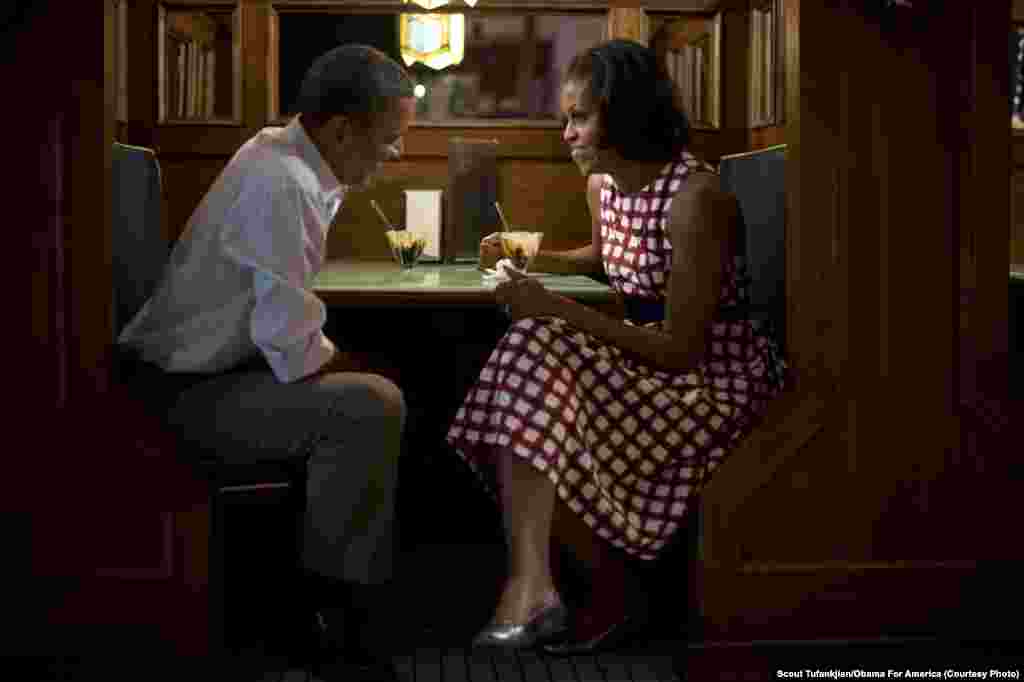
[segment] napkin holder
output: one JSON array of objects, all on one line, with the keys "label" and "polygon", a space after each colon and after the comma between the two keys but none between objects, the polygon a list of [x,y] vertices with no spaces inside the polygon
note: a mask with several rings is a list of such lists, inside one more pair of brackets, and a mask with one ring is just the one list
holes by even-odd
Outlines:
[{"label": "napkin holder", "polygon": [[424,237],[426,244],[419,262],[438,262],[442,259],[443,201],[443,191],[439,189],[408,189],[403,191],[405,211],[405,229]]}]

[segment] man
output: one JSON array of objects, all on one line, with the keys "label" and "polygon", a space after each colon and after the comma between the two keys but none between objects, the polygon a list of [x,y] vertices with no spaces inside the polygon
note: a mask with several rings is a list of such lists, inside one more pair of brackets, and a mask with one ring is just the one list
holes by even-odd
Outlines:
[{"label": "man", "polygon": [[[169,418],[187,438],[223,457],[266,458],[303,457],[308,461],[308,505],[303,550],[309,608],[323,660],[341,657],[339,677],[349,680],[391,679],[394,672],[367,622],[387,617],[384,603],[392,569],[395,476],[406,409],[398,386],[381,376],[356,371],[361,365],[324,335],[325,307],[310,288],[324,262],[327,232],[349,189],[369,183],[384,161],[397,159],[414,111],[413,84],[401,66],[376,49],[346,44],[319,57],[305,75],[295,108],[301,112],[283,128],[264,128],[238,150],[195,210],[154,293],[118,339],[148,366],[158,366],[162,384],[171,387]],[[307,425],[311,414],[317,426],[312,433]]]}]

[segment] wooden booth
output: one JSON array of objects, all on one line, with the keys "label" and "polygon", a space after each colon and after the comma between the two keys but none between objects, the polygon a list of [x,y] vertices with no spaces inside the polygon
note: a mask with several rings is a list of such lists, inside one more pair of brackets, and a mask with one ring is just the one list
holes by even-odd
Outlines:
[{"label": "wooden booth", "polygon": [[[523,20],[525,74],[564,58],[546,42],[544,15],[567,15],[598,32],[646,40],[703,89],[691,99],[695,152],[707,159],[786,143],[786,339],[796,382],[750,439],[717,472],[701,496],[701,549],[691,572],[697,620],[688,631],[694,641],[879,636],[891,633],[958,633],[966,627],[1013,635],[985,613],[994,604],[1020,611],[1021,543],[1012,540],[1024,464],[1021,399],[1011,400],[1007,270],[1021,252],[1020,218],[1011,220],[1011,183],[1019,196],[1020,144],[1004,118],[1010,90],[1003,39],[1012,22],[1010,0],[974,2],[650,1],[639,10],[571,0],[481,0],[466,16]],[[11,226],[16,265],[30,249],[31,303],[15,321],[13,447],[8,449],[2,528],[9,540],[3,583],[21,596],[7,605],[8,646],[57,647],[64,640],[38,636],[52,626],[110,624],[190,654],[206,651],[208,494],[155,425],[111,376],[111,145],[115,141],[154,149],[162,170],[165,236],[173,242],[209,186],[240,144],[264,126],[284,123],[289,107],[280,76],[302,20],[396,13],[404,5],[384,0],[106,0],[68,3],[46,2],[14,12],[4,60],[9,135],[16,148]],[[432,109],[409,132],[402,161],[388,163],[376,188],[347,200],[330,234],[328,258],[373,263],[389,257],[370,199],[391,216],[402,216],[405,189],[448,189],[451,137],[496,139],[495,194],[517,225],[546,225],[545,247],[574,246],[590,238],[582,179],[567,156],[557,120],[523,104],[544,85],[527,79],[499,94],[475,90],[477,113],[444,119]],[[485,312],[472,323],[453,321],[448,337],[482,353],[490,341]],[[452,366],[446,396],[452,399],[471,368]],[[329,310],[337,320],[359,307],[343,303]],[[27,226],[32,249],[16,246]],[[451,363],[470,356],[451,346]]]}]

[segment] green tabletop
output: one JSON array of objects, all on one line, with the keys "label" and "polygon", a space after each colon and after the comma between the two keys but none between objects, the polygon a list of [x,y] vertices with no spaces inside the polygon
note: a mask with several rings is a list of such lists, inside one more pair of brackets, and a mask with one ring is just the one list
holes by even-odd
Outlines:
[{"label": "green tabletop", "polygon": [[1024,283],[1024,264],[1017,264],[1011,265],[1010,272],[1010,278],[1013,280]]},{"label": "green tabletop", "polygon": [[[376,305],[409,303],[493,305],[495,283],[487,280],[474,264],[450,264],[422,263],[410,270],[403,270],[391,261],[332,261],[326,265],[314,282],[314,291],[329,305]],[[531,273],[551,291],[587,303],[609,303],[615,300],[615,291],[605,284],[586,276]]]}]

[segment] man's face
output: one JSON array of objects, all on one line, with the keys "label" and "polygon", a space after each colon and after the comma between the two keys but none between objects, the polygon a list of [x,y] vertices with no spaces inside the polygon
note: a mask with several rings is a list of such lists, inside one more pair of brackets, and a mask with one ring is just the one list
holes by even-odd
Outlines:
[{"label": "man's face", "polygon": [[366,187],[371,184],[374,177],[380,170],[383,162],[400,159],[403,148],[403,138],[415,117],[415,98],[398,98],[390,109],[372,116],[367,120],[342,116],[333,117],[320,131],[318,146],[327,163],[341,184]]}]

